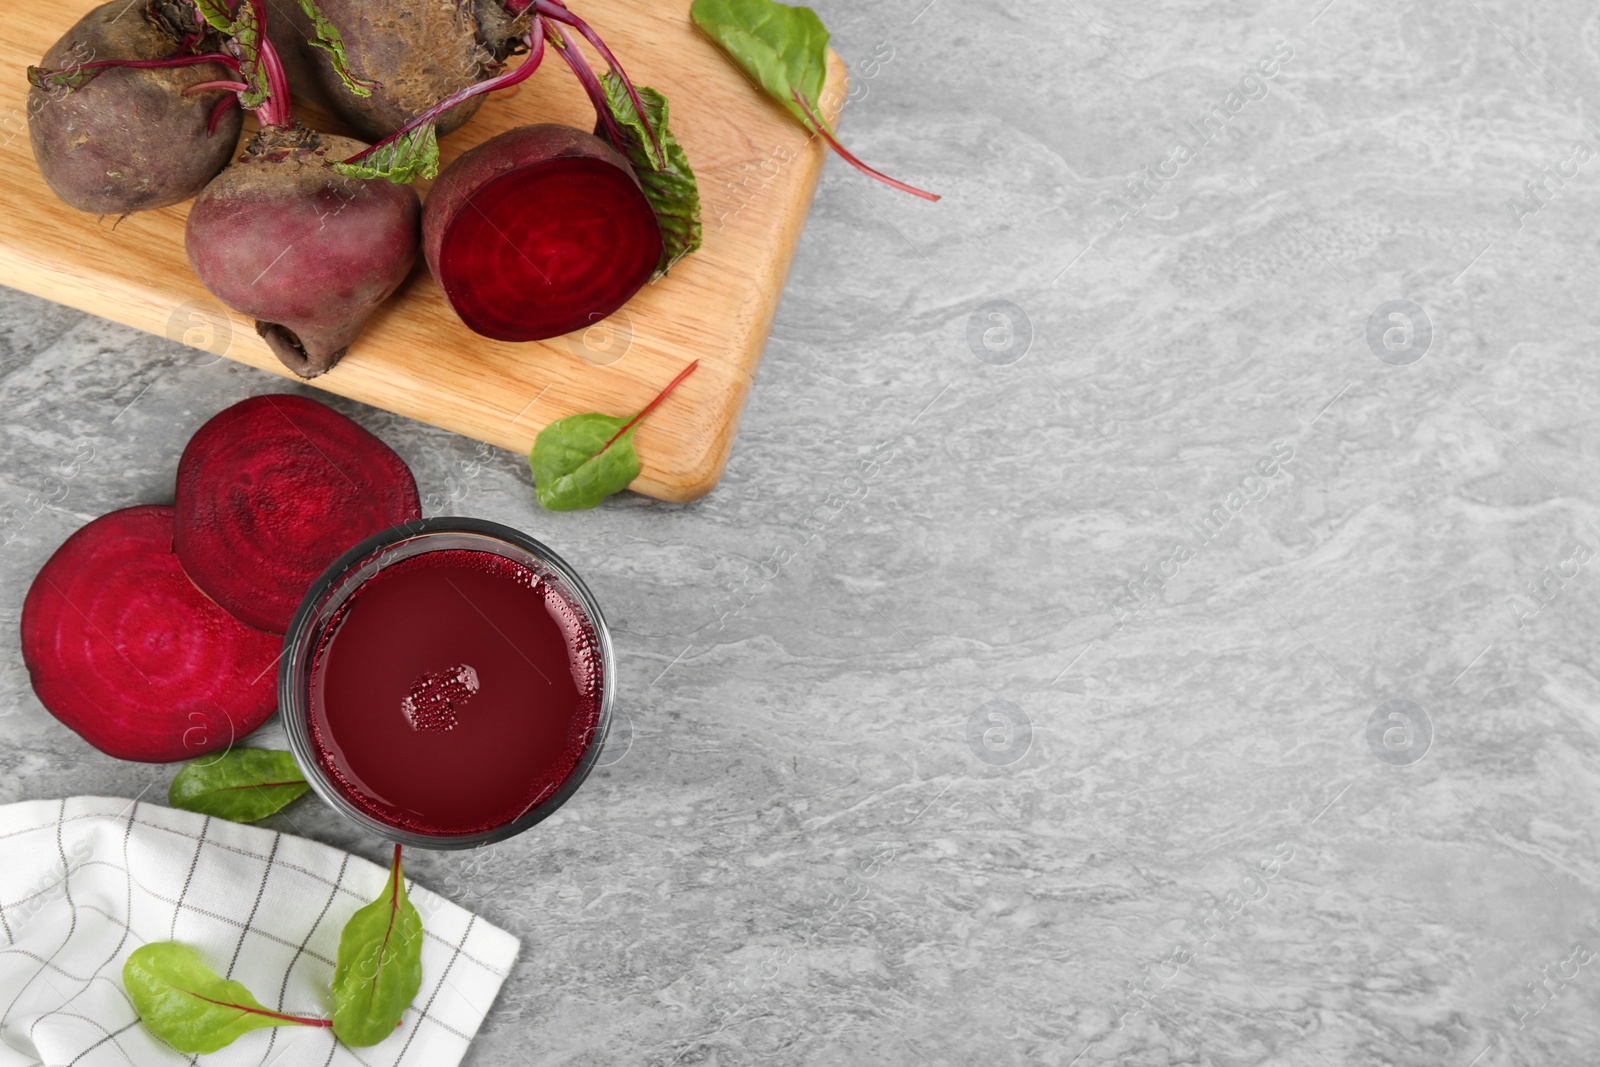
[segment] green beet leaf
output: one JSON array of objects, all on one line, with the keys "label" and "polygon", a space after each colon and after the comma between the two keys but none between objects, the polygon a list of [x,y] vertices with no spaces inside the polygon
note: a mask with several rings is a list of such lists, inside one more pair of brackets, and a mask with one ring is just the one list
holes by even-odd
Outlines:
[{"label": "green beet leaf", "polygon": [[655,158],[648,132],[620,76],[610,70],[601,78],[607,104],[627,143],[622,146],[654,211],[664,239],[663,255],[654,277],[664,275],[678,260],[701,246],[702,224],[698,185],[683,149],[669,128],[669,106],[665,96],[649,86],[639,86],[636,90],[666,160]]},{"label": "green beet leaf", "polygon": [[347,56],[339,29],[321,10],[315,0],[299,0],[301,9],[311,19],[314,36],[307,40],[310,45],[329,53],[333,68],[350,92],[359,97],[369,97],[377,83],[356,78],[349,68]]},{"label": "green beet leaf", "polygon": [[334,1002],[333,1027],[337,1038],[351,1046],[375,1045],[392,1034],[420,988],[423,929],[420,916],[407,897],[400,862],[401,848],[396,844],[391,875],[383,893],[376,900],[357,911],[342,930],[332,989]]},{"label": "green beet leaf", "polygon": [[194,1054],[216,1052],[244,1034],[260,1028],[293,1025],[327,1027],[327,1020],[309,1019],[274,1012],[262,1006],[242,983],[223,979],[205,965],[191,948],[174,942],[154,942],[140,947],[130,955],[123,969],[123,982],[143,1023],[151,1032],[180,1052]]},{"label": "green beet leaf", "polygon": [[629,420],[596,413],[583,413],[555,421],[538,434],[530,459],[538,501],[546,510],[565,511],[593,508],[606,498],[622,490],[639,475],[641,467],[632,442],[633,429],[615,437]]},{"label": "green beet leaf", "polygon": [[827,75],[827,48],[830,35],[815,12],[805,7],[793,7],[770,0],[694,0],[690,19],[809,130],[815,126],[792,97],[796,91],[820,116],[817,106]]},{"label": "green beet leaf", "polygon": [[44,89],[65,89],[72,91],[80,89],[94,79],[105,68],[91,65],[54,70],[33,66],[27,67],[27,78],[31,85]]},{"label": "green beet leaf", "polygon": [[575,414],[546,426],[538,435],[529,458],[538,500],[546,510],[565,511],[592,508],[602,500],[626,487],[641,471],[632,438],[634,428],[695,370],[700,360],[695,360],[676,376],[653,400],[629,420],[597,413]]},{"label": "green beet leaf", "polygon": [[197,9],[204,20],[214,29],[226,36],[231,36],[234,23],[233,14],[224,0],[195,0]]},{"label": "green beet leaf", "polygon": [[333,169],[344,176],[362,179],[386,179],[403,185],[419,178],[431,179],[437,175],[440,161],[435,123],[427,122],[362,155],[352,158],[355,162],[332,162]]},{"label": "green beet leaf", "polygon": [[261,60],[260,36],[262,32],[252,3],[239,3],[236,19],[229,31],[238,50],[240,80],[248,87],[239,96],[240,106],[249,110],[257,110],[272,97],[270,82],[265,65]]},{"label": "green beet leaf", "polygon": [[806,129],[820,135],[842,159],[871,178],[931,202],[941,197],[893,178],[865,164],[836,141],[818,102],[826,81],[829,34],[815,13],[806,7],[793,7],[771,0],[693,0],[690,18],[767,92],[790,112]]},{"label": "green beet leaf", "polygon": [[290,752],[237,747],[217,756],[192,761],[180,770],[169,788],[169,802],[173,807],[238,822],[252,822],[277,812],[308,791],[309,786]]}]

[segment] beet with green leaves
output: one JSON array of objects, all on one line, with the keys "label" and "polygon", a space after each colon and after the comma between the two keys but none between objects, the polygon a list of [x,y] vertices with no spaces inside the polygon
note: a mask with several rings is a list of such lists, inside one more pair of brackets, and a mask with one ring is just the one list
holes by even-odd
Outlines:
[{"label": "beet with green leaves", "polygon": [[[341,173],[333,168],[343,157],[365,152],[369,147],[351,139],[321,135],[296,123],[284,66],[270,39],[267,0],[144,0],[144,9],[133,2],[122,13],[131,20],[140,11],[182,32],[181,47],[191,53],[203,47],[213,51],[156,59],[104,58],[52,70],[29,69],[33,84],[71,91],[74,103],[103,81],[139,76],[171,77],[184,66],[219,66],[222,77],[187,85],[185,91],[222,92],[209,114],[213,124],[235,105],[254,112],[261,127],[236,162],[220,172],[213,166],[198,181],[211,175],[187,220],[186,244],[190,262],[208,290],[229,306],[257,318],[257,330],[284,364],[308,379],[327,371],[342,357],[370,315],[402,282],[415,261],[421,203],[410,188]],[[113,115],[106,139],[138,138],[137,125],[162,117],[157,109],[145,115],[132,108]],[[316,45],[344,60],[339,28],[321,16],[315,26]],[[371,91],[352,80],[351,92]],[[89,135],[73,133],[74,146]]]},{"label": "beet with green leaves", "polygon": [[560,335],[589,325],[615,311],[650,279],[662,257],[662,236],[652,208],[625,158],[597,137],[562,125],[538,125],[513,129],[466,152],[440,174],[424,210],[424,251],[431,271],[464,323],[480,334],[504,341],[529,341]]},{"label": "beet with green leaves", "polygon": [[246,626],[201,593],[188,578],[173,551],[174,511],[166,506],[128,508],[97,519],[70,536],[38,573],[25,599],[21,622],[23,658],[39,701],[58,719],[98,749],[117,758],[147,762],[171,762],[222,749],[257,729],[276,709],[275,666],[282,640]]},{"label": "beet with green leaves", "polygon": [[[615,312],[644,285],[701,245],[699,190],[685,154],[669,129],[667,98],[647,86],[635,87],[597,33],[558,0],[477,0],[475,11],[504,3],[523,62],[444,96],[368,148],[333,165],[343,175],[401,183],[438,176],[423,214],[424,252],[433,275],[462,321],[479,334],[503,341],[536,341],[587,327]],[[440,173],[438,141],[442,122],[462,104],[528,79],[551,49],[570,67],[596,109],[596,135],[550,123],[513,129],[471,149]],[[610,64],[603,78],[591,67],[573,33],[584,37]],[[357,73],[335,71],[348,83]]]},{"label": "beet with green leaves", "polygon": [[204,189],[187,218],[186,244],[191,265],[207,289],[225,304],[256,319],[258,332],[285,365],[302,377],[313,378],[333,368],[359,334],[370,315],[399,287],[415,263],[420,202],[412,188],[383,181],[346,177],[332,169],[331,163],[362,149],[362,143],[293,126],[264,126],[237,160]]},{"label": "beet with green leaves", "polygon": [[190,439],[178,467],[173,549],[188,575],[214,601],[253,628],[283,634],[310,586],[340,555],[369,536],[422,515],[415,480],[403,460],[384,443],[350,419],[315,401],[290,394],[248,398],[213,417]]},{"label": "beet with green leaves", "polygon": [[[450,105],[429,119],[436,136],[444,137],[466,123],[481,103],[481,93],[519,81],[517,70],[506,71],[506,61],[522,51],[531,53],[521,77],[538,65],[539,42],[547,33],[559,43],[561,56],[590,90],[593,75],[566,28],[588,40],[615,71],[622,68],[601,37],[560,0],[320,0],[319,9],[326,21],[342,29],[343,51],[317,46],[314,20],[291,4],[285,5],[289,17],[271,36],[279,50],[293,57],[295,73],[309,77],[311,91],[360,137],[381,142],[408,127],[416,117],[448,99]],[[364,91],[349,92],[352,82]]]},{"label": "beet with green leaves", "polygon": [[115,0],[88,11],[43,57],[40,67],[31,68],[27,126],[34,154],[46,183],[67,204],[82,211],[117,215],[169,206],[192,198],[227,164],[239,140],[242,118],[229,91],[204,87],[231,76],[227,55],[211,55],[219,42],[198,24],[192,5],[171,0]]}]

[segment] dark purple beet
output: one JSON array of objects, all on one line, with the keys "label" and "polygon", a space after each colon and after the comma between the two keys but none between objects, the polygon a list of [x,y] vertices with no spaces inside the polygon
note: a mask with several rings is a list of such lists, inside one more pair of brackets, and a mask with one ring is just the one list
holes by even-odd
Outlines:
[{"label": "dark purple beet", "polygon": [[361,142],[296,128],[265,128],[252,139],[244,153],[201,192],[187,220],[186,241],[190,262],[206,288],[222,302],[258,320],[258,331],[283,363],[302,377],[316,377],[335,366],[371,315],[405,278],[415,261],[420,210],[417,194],[408,186],[341,176],[328,165],[363,150]]},{"label": "dark purple beet", "polygon": [[[319,9],[341,31],[351,72],[371,86],[369,97],[349,92],[328,53],[307,43],[314,35],[311,20],[295,1],[276,7],[269,35],[287,62],[297,93],[304,87],[358,136],[375,142],[394,133],[412,117],[459,90],[491,76],[511,51],[513,20],[497,0],[320,0]],[[474,96],[442,115],[436,133],[442,138],[466,122],[483,102]]]},{"label": "dark purple beet", "polygon": [[[83,211],[115,215],[173,205],[194,197],[229,161],[238,142],[243,117],[236,107],[217,118],[215,131],[207,130],[219,102],[228,98],[225,90],[184,93],[191,86],[233,76],[219,62],[154,69],[105,68],[79,90],[30,88],[27,108],[30,141],[44,180],[64,202]],[[184,41],[152,13],[152,4],[115,0],[90,10],[44,55],[39,66],[50,70],[108,61],[165,59],[181,53]]]}]

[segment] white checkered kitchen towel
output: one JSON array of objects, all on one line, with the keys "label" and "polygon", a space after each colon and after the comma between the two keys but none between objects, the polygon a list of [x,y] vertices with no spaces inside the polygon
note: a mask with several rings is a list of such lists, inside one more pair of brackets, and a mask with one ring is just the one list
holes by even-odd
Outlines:
[{"label": "white checkered kitchen towel", "polygon": [[[152,1067],[196,1062],[163,1044],[139,1024],[121,981],[122,963],[143,942],[175,940],[191,946],[214,971],[243,982],[265,1006],[291,1014],[331,1015],[330,985],[340,932],[349,915],[381,893],[387,870],[316,842],[137,801],[81,797],[0,806],[0,1067]],[[395,1034],[378,1045],[354,1051],[336,1043],[329,1028],[291,1027],[256,1030],[202,1061],[214,1067],[452,1067],[459,1063],[515,960],[518,939],[424,889],[407,884],[425,927],[422,990]]]}]

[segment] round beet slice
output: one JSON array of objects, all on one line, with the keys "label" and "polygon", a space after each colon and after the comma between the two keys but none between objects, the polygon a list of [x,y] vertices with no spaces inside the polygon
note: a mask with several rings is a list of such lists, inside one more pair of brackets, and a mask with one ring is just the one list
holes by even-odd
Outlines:
[{"label": "round beet slice", "polygon": [[247,627],[202,594],[189,580],[173,552],[174,508],[147,505],[110,513],[79,529],[57,550],[36,577],[25,599],[21,622],[23,656],[36,694],[54,716],[104,753],[118,758],[147,762],[181,761],[221,749],[257,729],[276,709],[275,667],[282,639]]},{"label": "round beet slice", "polygon": [[344,552],[371,535],[422,515],[415,480],[402,459],[367,430],[320,403],[291,394],[249,398],[217,414],[192,437],[180,460],[177,477],[174,551],[196,586],[243,622],[271,633],[285,634],[297,607],[315,579]]},{"label": "round beet slice", "polygon": [[652,208],[625,158],[596,136],[569,127],[547,124],[514,128],[467,151],[440,175],[423,210],[424,251],[431,271],[464,324],[484,336],[503,341],[536,341],[590,326],[622,307],[652,276],[662,256],[662,236]]}]

